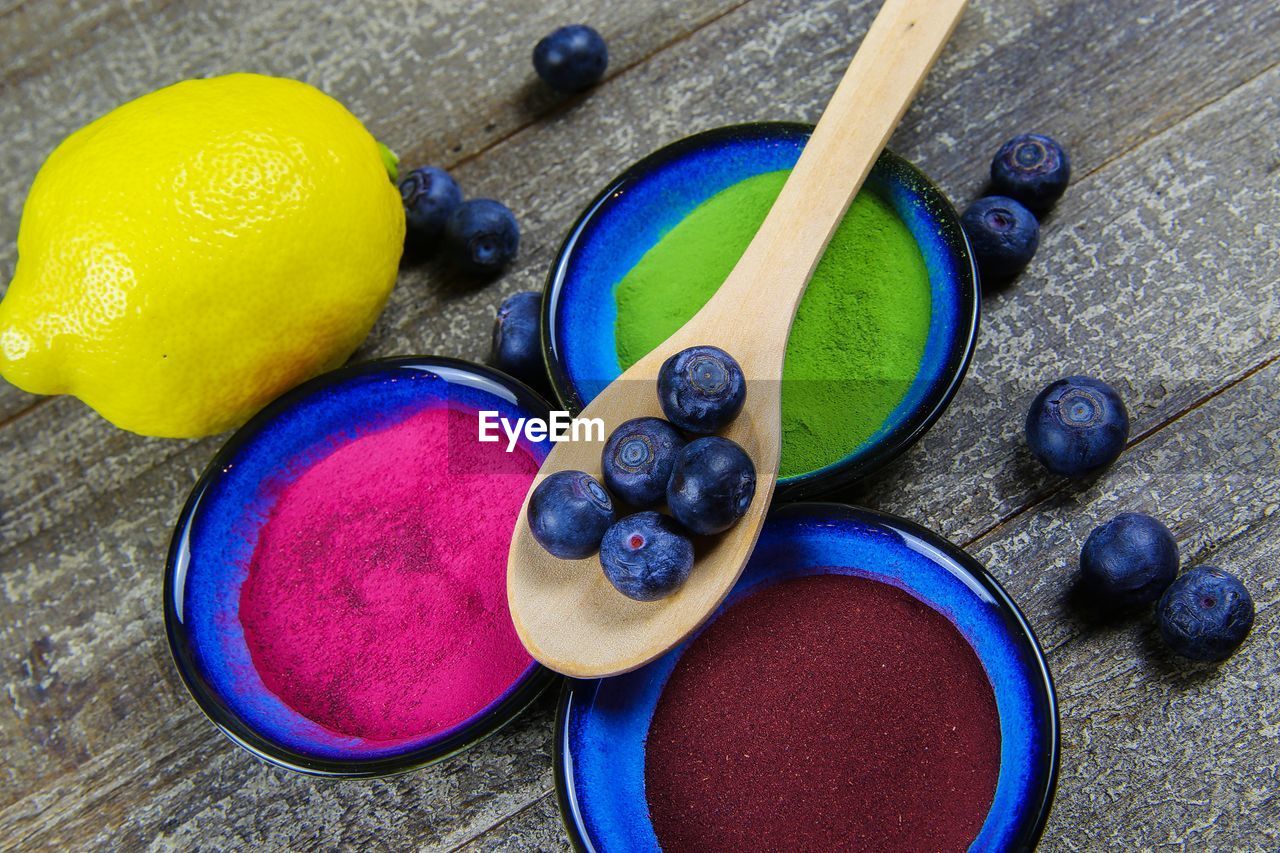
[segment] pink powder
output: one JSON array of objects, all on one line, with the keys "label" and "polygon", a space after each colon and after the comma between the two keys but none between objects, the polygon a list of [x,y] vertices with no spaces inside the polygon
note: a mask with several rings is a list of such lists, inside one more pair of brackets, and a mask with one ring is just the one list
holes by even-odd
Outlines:
[{"label": "pink powder", "polygon": [[267,688],[297,712],[337,733],[369,739],[394,740],[423,736],[451,728],[495,701],[515,683],[533,662],[516,637],[506,604],[505,567],[512,528],[537,465],[526,452],[503,453],[503,445],[476,442],[476,414],[431,408],[389,427],[344,443],[281,489],[258,538],[240,600],[240,618],[251,657]]}]

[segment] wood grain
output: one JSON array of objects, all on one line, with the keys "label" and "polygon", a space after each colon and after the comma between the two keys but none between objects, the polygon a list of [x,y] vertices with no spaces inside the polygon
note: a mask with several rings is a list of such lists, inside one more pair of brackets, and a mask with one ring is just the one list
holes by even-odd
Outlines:
[{"label": "wood grain", "polygon": [[482,851],[507,852],[536,850],[547,852],[561,850],[567,851],[572,849],[562,830],[555,792],[548,792],[519,810],[496,826],[473,838],[456,849],[465,853],[478,853]]},{"label": "wood grain", "polygon": [[[975,547],[1019,599],[1051,651],[1065,717],[1063,776],[1046,848],[1275,848],[1275,731],[1275,505],[1273,395],[1277,337],[1277,207],[1280,7],[1270,1],[1101,4],[1098,0],[976,2],[892,143],[962,202],[978,191],[990,151],[1013,131],[1038,128],[1062,138],[1073,154],[1077,180],[1047,224],[1038,260],[1013,289],[985,299],[983,336],[969,383],[925,441],[855,498],[914,518]],[[875,4],[842,0],[753,0],[741,6],[696,4],[696,20],[646,4],[610,4],[611,20],[640,20],[639,30],[605,29],[613,47],[634,36],[633,64],[594,92],[532,121],[518,77],[488,85],[507,65],[485,63],[487,39],[510,39],[511,56],[527,51],[540,27],[506,11],[519,8],[545,25],[562,7],[500,2],[391,6],[368,12],[346,3],[264,7],[151,3],[90,8],[32,0],[0,8],[0,118],[9,135],[0,152],[0,269],[10,270],[17,209],[37,162],[62,133],[124,98],[190,72],[264,66],[369,93],[359,110],[395,147],[433,159],[451,153],[467,191],[505,199],[521,218],[525,250],[515,271],[480,289],[429,263],[408,269],[361,357],[418,352],[482,357],[494,306],[503,294],[540,285],[557,243],[583,203],[628,162],[687,132],[751,118],[814,119]],[[0,707],[0,845],[9,846],[317,846],[540,849],[557,837],[550,790],[550,716],[547,704],[468,754],[408,777],[371,783],[324,783],[268,769],[222,740],[180,689],[164,646],[158,583],[167,536],[185,494],[218,442],[153,442],[114,431],[73,400],[55,399],[0,426],[0,647],[6,700]],[[1201,679],[1161,660],[1141,627],[1098,631],[1063,609],[1059,596],[1083,532],[1114,510],[1145,507],[1168,515],[1187,557],[1245,571],[1262,611],[1252,640],[1232,663]],[[1037,385],[1069,369],[1095,370],[1120,383],[1135,415],[1137,443],[1114,472],[1081,491],[1042,476],[1021,450],[1018,421]],[[437,25],[462,47],[448,64],[429,61]],[[487,134],[468,110],[516,117]],[[14,413],[15,394],[0,392],[0,420]]]}]

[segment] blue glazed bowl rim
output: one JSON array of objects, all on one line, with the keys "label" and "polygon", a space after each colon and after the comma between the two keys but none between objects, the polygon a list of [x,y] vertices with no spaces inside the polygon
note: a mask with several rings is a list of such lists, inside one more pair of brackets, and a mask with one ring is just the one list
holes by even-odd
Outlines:
[{"label": "blue glazed bowl rim", "polygon": [[[1032,628],[1020,609],[996,579],[972,556],[937,533],[906,519],[887,513],[837,502],[797,502],[773,508],[769,518],[792,519],[831,517],[863,520],[872,525],[899,530],[921,540],[953,561],[990,595],[1015,636],[1024,642],[1031,656],[1032,672],[1031,688],[1044,703],[1047,713],[1046,750],[1037,769],[1040,781],[1038,799],[1029,803],[1020,825],[1020,836],[1013,849],[1035,849],[1047,823],[1057,786],[1061,746],[1059,713],[1053,681],[1043,650]],[[567,750],[572,703],[578,691],[590,692],[600,681],[565,678],[559,695],[554,726],[553,768],[557,804],[562,823],[573,848],[584,853],[597,853],[579,816],[579,809],[567,769],[572,757]]]},{"label": "blue glazed bowl rim", "polygon": [[327,372],[300,385],[273,401],[232,434],[205,468],[183,506],[170,541],[163,578],[163,611],[170,654],[185,689],[212,723],[231,741],[272,765],[315,776],[361,778],[390,776],[424,767],[465,750],[515,719],[560,677],[535,661],[502,701],[450,731],[445,737],[401,753],[373,758],[342,759],[319,757],[299,752],[266,737],[244,721],[202,676],[184,625],[174,606],[183,544],[201,497],[222,474],[222,469],[236,458],[243,445],[278,417],[318,391],[356,378],[407,370],[418,372],[440,368],[467,373],[495,382],[513,393],[520,405],[545,418],[550,406],[534,389],[495,369],[460,359],[441,356],[405,356],[371,360]]},{"label": "blue glazed bowl rim", "polygon": [[[950,249],[956,266],[955,292],[960,311],[946,364],[916,409],[874,443],[855,455],[816,470],[778,480],[774,501],[798,500],[838,490],[882,469],[916,443],[944,413],[961,386],[976,348],[980,319],[980,277],[972,251],[950,198],[913,163],[885,148],[878,163],[908,176],[924,201],[937,212],[941,237]],[[568,276],[569,260],[599,210],[619,189],[688,152],[722,139],[766,139],[811,134],[813,125],[800,122],[759,121],[724,126],[693,134],[666,145],[638,161],[607,183],[576,219],[557,252],[543,289],[541,320],[543,355],[553,394],[560,405],[576,416],[585,406],[560,360],[555,332],[555,310]]]}]

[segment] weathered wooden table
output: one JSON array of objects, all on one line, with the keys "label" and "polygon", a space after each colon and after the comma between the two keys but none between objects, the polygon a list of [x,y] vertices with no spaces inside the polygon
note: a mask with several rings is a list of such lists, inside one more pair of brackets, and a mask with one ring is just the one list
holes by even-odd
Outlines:
[{"label": "weathered wooden table", "polygon": [[[1280,672],[1277,569],[1280,564],[1280,362],[1280,5],[1273,0],[976,0],[893,142],[963,205],[980,191],[992,150],[1014,131],[1043,130],[1065,142],[1074,158],[1075,182],[1049,220],[1034,264],[1012,289],[986,295],[981,340],[964,390],[927,438],[889,471],[844,498],[921,520],[979,556],[1023,606],[1046,649],[1057,683],[1063,727],[1061,779],[1044,849],[1280,849]],[[875,9],[875,0],[561,0],[220,2],[7,0],[0,4],[0,281],[12,275],[21,202],[39,163],[63,135],[121,102],[180,78],[249,69],[300,77],[341,98],[410,164],[447,165],[470,193],[506,200],[523,223],[523,253],[512,273],[478,290],[430,265],[407,271],[359,358],[420,352],[483,358],[494,306],[506,293],[540,286],[558,242],[582,205],[627,163],[686,133],[746,119],[815,119]],[[184,692],[169,658],[161,616],[160,579],[168,537],[183,499],[220,441],[153,441],[117,431],[72,398],[37,399],[0,386],[0,644],[5,682],[0,710],[0,846],[469,848],[554,849],[565,846],[551,789],[551,696],[487,743],[440,765],[391,780],[336,783],[269,768],[223,739]],[[1244,649],[1219,668],[1190,668],[1163,651],[1147,619],[1112,627],[1089,624],[1066,601],[1080,543],[1091,527],[1123,509],[1155,513],[1176,532],[1185,564],[1216,563],[1239,573],[1254,592],[1259,619]],[[1121,387],[1135,422],[1130,449],[1104,478],[1078,487],[1045,476],[1019,438],[1025,408],[1039,385],[1068,372],[1096,373]],[[584,98],[560,100],[534,85],[528,55],[540,34],[575,19],[603,30],[613,53],[608,80]]]}]

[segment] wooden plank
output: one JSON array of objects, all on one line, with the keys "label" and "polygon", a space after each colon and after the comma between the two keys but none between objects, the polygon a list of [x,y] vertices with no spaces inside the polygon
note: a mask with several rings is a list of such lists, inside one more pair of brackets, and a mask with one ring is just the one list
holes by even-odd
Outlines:
[{"label": "wooden plank", "polygon": [[1280,798],[1276,793],[1280,744],[1274,714],[1280,695],[1276,650],[1280,643],[1275,575],[1280,565],[1280,527],[1273,516],[1218,543],[1211,560],[1241,573],[1254,593],[1258,614],[1253,634],[1234,658],[1218,667],[1194,667],[1170,657],[1149,623],[1086,633],[1050,658],[1055,671],[1068,673],[1059,689],[1066,757],[1060,784],[1070,795],[1059,799],[1046,839],[1045,850],[1090,850],[1096,837],[1122,838],[1127,849],[1179,848],[1189,850],[1231,849],[1274,850],[1280,847]]},{"label": "wooden plank", "polygon": [[[151,0],[143,4],[116,1],[107,3],[26,2],[0,15],[0,125],[6,129],[7,144],[0,149],[0,281],[7,285],[16,262],[15,240],[22,201],[41,162],[64,135],[127,100],[180,79],[246,70],[291,76],[313,83],[341,100],[410,165],[427,162],[455,164],[569,102],[539,86],[531,65],[532,47],[541,36],[569,20],[593,22],[609,40],[612,77],[740,4],[744,0],[659,0],[642,3],[608,0],[569,4],[519,0],[498,3],[392,2],[260,3],[242,0],[190,4]],[[30,406],[36,399],[0,382],[0,422]]]},{"label": "wooden plank", "polygon": [[[139,839],[180,828],[253,840],[291,835],[318,783],[273,773],[223,744],[173,684],[154,602],[166,534],[195,473],[216,443],[147,442],[112,431],[72,401],[56,400],[0,430],[5,659],[24,661],[7,684],[14,704],[0,733],[9,764],[0,833],[19,826],[33,842],[43,839],[36,815],[42,808],[57,816],[49,837],[71,842],[119,827],[126,812]],[[584,199],[619,166],[683,131],[750,116],[812,117],[869,4],[749,5],[608,85],[575,108],[526,131],[459,170],[475,191],[490,192],[511,201],[524,221],[528,249],[519,269],[492,288],[469,290],[433,266],[413,270],[366,348],[367,355],[428,349],[477,356],[483,350],[492,305],[501,293],[537,284],[557,240]],[[1138,150],[1081,183],[1055,219],[1035,271],[1011,294],[989,301],[988,339],[977,364],[1019,364],[1019,353],[1031,344],[1084,345],[1099,364],[1126,355],[1129,327],[1107,336],[1115,317],[1085,305],[1064,333],[1025,339],[1047,317],[1068,317],[1059,290],[1037,282],[1059,276],[1074,278],[1078,290],[1133,239],[1172,240],[1172,251],[1210,286],[1208,300],[1231,288],[1243,294],[1224,303],[1224,329],[1192,324],[1194,333],[1172,341],[1148,342],[1183,327],[1176,313],[1195,308],[1188,285],[1162,314],[1148,308],[1143,345],[1166,355],[1176,349],[1202,347],[1212,357],[1200,376],[1213,389],[1274,340],[1274,269],[1251,253],[1274,245],[1274,233],[1241,231],[1239,223],[1275,222],[1274,207],[1236,187],[1191,186],[1216,170],[1244,181],[1260,169],[1266,149],[1231,135],[1231,124],[1249,124],[1258,101],[1264,115],[1274,116],[1274,75],[1256,81],[1165,139],[1169,146]],[[985,383],[969,390],[909,464],[921,466],[913,476],[943,489],[942,495],[905,478],[881,502],[963,537],[997,522],[1050,486],[1022,466],[1033,488],[1013,495],[1013,485],[983,485],[1007,460],[988,451],[1016,445],[1016,409],[1006,389],[989,402]],[[1165,127],[1257,73],[1262,63],[1250,51],[1218,44],[1230,32],[1249,32],[1261,39],[1275,23],[1269,5],[1224,8],[1218,17],[1162,19],[1138,37],[1162,44],[1192,44],[1162,87],[1109,90],[1103,122],[1118,141]],[[463,840],[483,822],[468,800],[499,797],[509,810],[547,790],[543,776],[511,786],[499,770],[475,787],[429,788],[437,774],[470,773],[519,758],[530,750],[514,739],[522,731],[547,740],[546,720],[525,722],[467,758],[387,783],[342,786],[343,820],[305,825],[329,843],[348,836],[368,839],[371,830],[355,816],[389,799],[379,819],[409,802],[414,812],[433,812],[442,825],[429,838]],[[1020,3],[960,30],[956,51],[940,70],[972,103],[985,103],[973,68],[1016,55],[1031,23]],[[950,128],[950,144],[940,131],[913,130],[912,118],[897,144],[936,173],[972,174],[986,159],[966,149],[990,116],[976,112]],[[1150,193],[1166,185],[1176,191],[1170,210],[1190,221],[1204,203],[1228,214],[1226,227],[1206,221],[1199,231],[1172,228]],[[1017,127],[1043,115],[1042,95],[1029,86],[1012,93],[1000,112]],[[1138,187],[1143,202],[1133,221],[1089,217],[1094,206]],[[169,752],[201,750],[210,772],[194,780],[159,768]],[[88,791],[113,789],[122,774],[137,780],[120,790],[121,811],[96,814],[77,800]],[[1122,253],[1122,286],[1145,283],[1145,276],[1179,270]],[[1065,91],[1108,90],[1088,69],[1060,81]],[[773,62],[780,70],[771,90],[742,69]],[[1171,399],[1141,422],[1153,427],[1186,403]],[[927,117],[933,99],[964,95],[933,87],[915,113]],[[390,836],[407,842],[420,827],[409,820]],[[1044,64],[1078,46],[1066,35]],[[1095,167],[1125,150],[1094,149]],[[285,798],[293,812],[270,811],[269,797]],[[114,756],[129,751],[139,761],[123,771]],[[988,489],[983,500],[961,501],[967,489]],[[957,448],[980,447],[955,467]]]},{"label": "wooden plank", "polygon": [[554,792],[548,792],[521,809],[493,828],[455,849],[462,853],[480,853],[485,850],[494,853],[504,853],[518,851],[541,851],[547,853],[554,851],[568,851],[572,849],[564,833]]},{"label": "wooden plank", "polygon": [[550,786],[551,695],[505,731],[471,750],[466,761],[456,760],[388,780],[344,781],[317,779],[267,767],[234,748],[203,719],[189,714],[165,714],[142,741],[116,743],[42,796],[24,798],[0,813],[6,847],[139,849],[155,843],[174,849],[255,849],[269,842],[274,847],[397,850],[411,847],[441,849],[456,845],[526,803]]},{"label": "wooden plank", "polygon": [[[1046,841],[1046,849],[1087,850],[1100,838],[1123,839],[1128,850],[1177,845],[1190,849],[1223,849],[1237,844],[1256,850],[1280,847],[1280,801],[1275,788],[1280,751],[1280,729],[1271,724],[1280,696],[1280,626],[1274,616],[1280,609],[1280,521],[1275,512],[1280,503],[1280,425],[1274,417],[1274,390],[1280,375],[1279,360],[1139,443],[1098,483],[1051,497],[979,543],[976,554],[1002,581],[1024,609],[1049,653],[1061,708],[1063,756],[1059,793]],[[1235,656],[1217,667],[1181,662],[1163,647],[1150,617],[1138,617],[1116,625],[1099,623],[1074,606],[1069,592],[1077,572],[1079,549],[1090,529],[1122,511],[1144,511],[1164,520],[1178,538],[1183,566],[1217,565],[1238,574],[1253,594],[1258,613],[1254,632]]]},{"label": "wooden plank", "polygon": [[[1092,634],[1098,626],[1088,613],[1079,611],[1065,594],[1078,569],[1079,550],[1092,528],[1123,511],[1141,511],[1161,519],[1178,539],[1183,566],[1222,562],[1222,553],[1239,536],[1252,540],[1254,529],[1269,528],[1280,501],[1280,423],[1275,417],[1275,383],[1280,374],[1280,359],[1275,360],[1131,447],[1109,471],[1092,483],[1075,485],[1051,495],[968,547],[1002,581],[1026,611],[1039,614],[1032,622],[1043,645],[1053,652]],[[1273,565],[1266,558],[1224,567],[1239,571],[1255,584],[1254,593],[1275,592]]]},{"label": "wooden plank", "polygon": [[1045,231],[1036,261],[1013,289],[985,297],[982,335],[970,374],[950,411],[918,447],[872,482],[847,493],[850,499],[924,520],[958,540],[973,537],[1060,483],[1042,471],[1025,448],[1021,428],[1030,401],[1043,385],[1067,373],[1089,373],[1115,383],[1127,403],[1135,436],[1156,426],[1279,352],[1280,294],[1274,286],[1280,278],[1280,237],[1271,225],[1280,215],[1280,174],[1273,151],[1259,150],[1252,140],[1280,115],[1280,76],[1273,69],[1170,132],[1157,137],[1075,185]]}]

